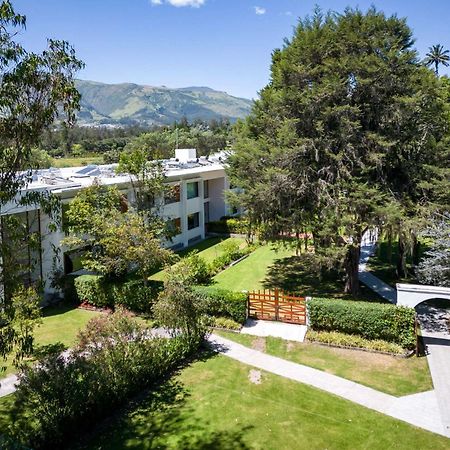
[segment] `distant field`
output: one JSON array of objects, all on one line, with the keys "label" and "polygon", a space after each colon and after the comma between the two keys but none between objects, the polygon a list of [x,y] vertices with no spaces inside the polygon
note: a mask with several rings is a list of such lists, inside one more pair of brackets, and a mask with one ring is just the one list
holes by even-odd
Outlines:
[{"label": "distant field", "polygon": [[103,156],[86,156],[84,157],[77,157],[57,158],[53,158],[52,163],[52,167],[60,168],[71,167],[78,167],[87,165],[92,164],[103,164]]}]

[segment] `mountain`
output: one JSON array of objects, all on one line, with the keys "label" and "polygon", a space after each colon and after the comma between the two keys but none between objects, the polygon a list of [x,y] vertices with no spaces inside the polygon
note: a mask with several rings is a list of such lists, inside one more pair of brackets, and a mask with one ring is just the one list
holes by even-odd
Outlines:
[{"label": "mountain", "polygon": [[190,122],[196,119],[207,120],[225,118],[231,121],[244,117],[249,113],[252,104],[251,100],[231,96],[225,92],[217,91],[207,87],[190,87],[175,89],[168,88],[164,86],[160,87],[147,86],[130,83],[111,84],[82,80],[76,80],[76,86],[81,95],[81,109],[78,115],[79,125],[114,124],[169,124],[175,121],[179,121],[185,116]]}]

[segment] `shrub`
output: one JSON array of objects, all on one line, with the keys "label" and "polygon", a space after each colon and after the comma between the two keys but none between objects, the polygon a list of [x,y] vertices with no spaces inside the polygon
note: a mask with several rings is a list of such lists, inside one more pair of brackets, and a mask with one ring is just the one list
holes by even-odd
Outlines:
[{"label": "shrub", "polygon": [[108,286],[103,277],[99,275],[81,275],[74,280],[74,287],[79,301],[88,303],[94,306],[101,307],[113,306],[113,300],[109,291]]},{"label": "shrub", "polygon": [[414,328],[415,312],[413,308],[395,306],[395,305],[344,300],[314,298],[308,302],[308,311],[311,328],[318,331],[336,331],[348,334],[355,334],[371,340],[379,339],[395,343],[407,349],[415,347],[415,337]]},{"label": "shrub", "polygon": [[161,289],[157,282],[150,282],[146,285],[140,280],[118,281],[112,282],[99,275],[83,275],[76,278],[74,282],[75,290],[79,301],[88,303],[97,307],[112,307],[121,306],[131,311],[148,313],[151,312],[152,306],[158,295]]},{"label": "shrub", "polygon": [[190,287],[185,285],[178,280],[168,280],[164,286],[164,291],[160,293],[158,300],[154,306],[153,310],[156,321],[168,330],[174,336],[183,336],[190,342],[198,344],[203,340],[207,332],[210,322],[209,318],[205,312],[205,307],[202,296]]},{"label": "shrub", "polygon": [[319,332],[308,329],[307,336],[308,341],[321,343],[338,346],[362,348],[370,350],[399,354],[404,354],[404,348],[397,344],[381,340],[369,340],[356,335],[350,335],[333,331],[329,332],[323,331]]},{"label": "shrub", "polygon": [[148,331],[124,312],[120,312],[107,316],[101,316],[90,321],[85,331],[81,333],[76,348],[69,354],[64,356],[59,353],[55,353],[42,360],[36,366],[25,368],[19,378],[20,382],[14,398],[14,410],[16,415],[10,430],[17,440],[24,446],[34,448],[58,448],[65,447],[72,437],[77,437],[81,430],[86,430],[145,387],[160,379],[194,349],[189,342],[181,337],[171,339],[157,338],[149,338]]},{"label": "shrub", "polygon": [[214,259],[211,264],[210,267],[211,272],[215,274],[219,272],[225,268],[233,262],[255,250],[255,245],[248,245],[241,249],[239,243],[231,240],[232,241],[227,241],[222,244],[224,251],[222,254]]},{"label": "shrub", "polygon": [[239,323],[231,319],[224,317],[217,317],[215,318],[214,319],[214,327],[237,331],[241,329],[242,325]]},{"label": "shrub", "polygon": [[188,256],[182,258],[179,262],[168,269],[168,278],[178,280],[186,284],[186,285],[201,284],[205,285],[211,282],[212,275],[211,268],[203,258],[197,254],[196,250]]},{"label": "shrub", "polygon": [[156,282],[149,281],[147,286],[140,280],[131,280],[121,283],[117,283],[113,285],[112,292],[114,306],[120,306],[132,311],[140,313],[150,313],[159,293],[162,288],[160,284]]},{"label": "shrub", "polygon": [[202,288],[197,286],[195,290],[203,295],[205,300],[206,311],[208,315],[216,317],[225,317],[231,319],[240,324],[244,324],[247,317],[247,293],[235,292],[224,289],[212,287]]},{"label": "shrub", "polygon": [[247,234],[249,227],[249,223],[247,219],[243,218],[230,218],[224,217],[219,221],[212,221],[207,224],[207,228],[208,232],[215,233],[228,234],[232,233],[241,234]]}]

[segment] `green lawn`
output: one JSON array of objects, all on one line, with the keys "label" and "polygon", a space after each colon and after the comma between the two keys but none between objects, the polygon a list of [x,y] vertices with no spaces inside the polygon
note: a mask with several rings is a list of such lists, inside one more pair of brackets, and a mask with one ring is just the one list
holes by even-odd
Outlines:
[{"label": "green lawn", "polygon": [[[206,260],[206,262],[211,263],[215,258],[223,253],[223,243],[231,241],[235,241],[241,245],[245,245],[245,238],[232,237],[234,238],[226,237],[212,237],[202,241],[197,244],[185,249],[180,250],[177,254],[182,257],[187,256],[193,252],[197,251],[199,256],[200,256]],[[157,272],[150,277],[151,280],[160,281],[164,281],[165,277],[165,269]]]},{"label": "green lawn", "polygon": [[261,384],[256,384],[250,380],[250,372],[256,369],[222,356],[206,357],[195,362],[159,389],[133,405],[124,413],[104,424],[89,442],[85,442],[82,448],[95,449],[253,449],[278,450],[298,448],[317,449],[406,449],[415,448],[436,450],[449,448],[450,440],[422,430],[308,386],[261,371]]},{"label": "green lawn", "polygon": [[74,167],[78,167],[85,166],[91,164],[104,164],[103,156],[101,155],[99,156],[91,156],[77,157],[73,157],[53,158],[52,166],[57,168]]},{"label": "green lawn", "polygon": [[223,331],[217,331],[217,334],[246,346],[258,349],[274,356],[319,369],[356,382],[386,393],[397,396],[402,396],[434,389],[426,358],[420,357],[403,358],[368,352],[322,346],[314,343],[301,343],[288,341],[272,337],[263,338]]},{"label": "green lawn", "polygon": [[268,269],[278,260],[289,257],[293,254],[293,250],[289,248],[280,247],[272,245],[265,245],[258,248],[247,258],[235,265],[216,275],[213,280],[215,286],[236,291],[264,289],[264,281],[267,275]]},{"label": "green lawn", "polygon": [[[71,346],[74,342],[79,330],[85,327],[88,321],[93,317],[99,314],[98,312],[89,311],[77,308],[63,303],[57,306],[48,307],[43,310],[43,315],[42,324],[37,327],[34,334],[35,338],[35,348],[37,351],[44,346],[51,345],[58,343],[62,344],[67,348]],[[1,373],[0,378],[16,371],[10,358],[6,362],[6,372]]]}]

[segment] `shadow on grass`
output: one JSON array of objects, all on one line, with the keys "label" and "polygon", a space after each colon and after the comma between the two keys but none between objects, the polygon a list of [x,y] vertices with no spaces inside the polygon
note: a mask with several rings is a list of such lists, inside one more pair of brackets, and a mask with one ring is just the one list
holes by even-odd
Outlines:
[{"label": "shadow on grass", "polygon": [[[272,289],[276,288],[303,296],[328,297],[349,299],[356,300],[350,296],[344,293],[344,283],[343,276],[334,270],[319,272],[308,265],[304,258],[296,256],[292,256],[276,260],[269,268],[263,282],[263,286],[268,289]],[[368,288],[361,284],[358,300],[382,302],[387,302]]]},{"label": "shadow on grass", "polygon": [[42,317],[48,317],[63,314],[71,311],[75,309],[77,309],[78,305],[77,303],[68,301],[61,301],[59,303],[44,307],[42,311]]},{"label": "shadow on grass", "polygon": [[[231,430],[218,430],[204,417],[196,417],[195,412],[188,404],[190,394],[186,387],[172,376],[151,389],[142,393],[114,415],[100,423],[90,434],[86,435],[78,442],[67,448],[76,449],[121,449],[125,448],[144,449],[212,449],[234,450],[251,448],[243,441],[248,427],[236,427]],[[197,361],[204,361],[217,356],[216,352],[210,349],[204,349],[195,357],[185,363],[183,367]]]}]

